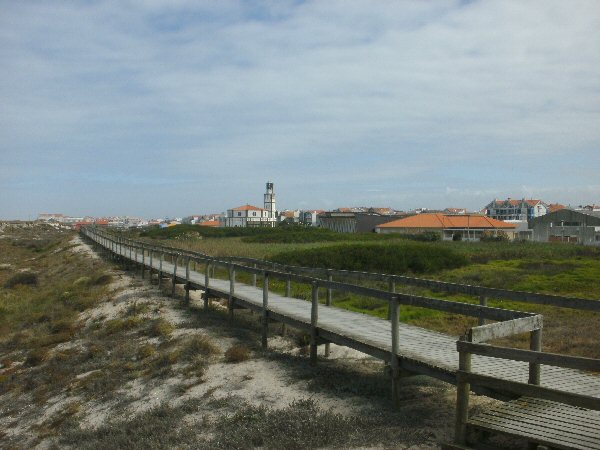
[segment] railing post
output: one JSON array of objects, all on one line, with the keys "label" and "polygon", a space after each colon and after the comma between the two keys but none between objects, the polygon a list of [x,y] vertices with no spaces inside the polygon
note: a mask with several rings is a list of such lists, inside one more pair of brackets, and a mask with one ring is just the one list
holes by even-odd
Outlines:
[{"label": "railing post", "polygon": [[291,295],[291,274],[288,273],[285,284],[285,297],[290,297]]},{"label": "railing post", "polygon": [[189,305],[190,297],[190,257],[188,256],[186,260],[186,273],[185,294],[185,303]]},{"label": "railing post", "polygon": [[143,244],[141,246],[142,255],[141,272],[141,278],[144,279],[145,267],[145,248]]},{"label": "railing post", "polygon": [[162,288],[163,271],[164,251],[161,251],[160,256],[159,266],[158,279],[158,283],[159,289]]},{"label": "railing post", "polygon": [[232,321],[234,317],[234,305],[235,283],[235,277],[236,275],[234,265],[230,261],[229,266],[229,274],[230,288],[228,302],[228,307],[229,317]]},{"label": "railing post", "polygon": [[154,251],[152,247],[150,247],[149,250],[149,279],[151,285],[153,282],[153,255]]},{"label": "railing post", "polygon": [[267,350],[268,342],[268,309],[269,280],[269,276],[268,272],[264,271],[263,274],[263,298],[262,321],[262,348]]},{"label": "railing post", "polygon": [[[487,307],[488,301],[487,297],[484,295],[480,295],[479,298],[479,302],[480,306],[482,306]],[[480,326],[486,324],[486,319],[482,316],[480,314],[478,321],[478,325]]]},{"label": "railing post", "polygon": [[318,318],[319,296],[319,287],[317,281],[312,281],[312,292],[311,315],[311,322],[310,345],[310,365],[314,367],[317,363],[317,336]]},{"label": "railing post", "polygon": [[135,270],[137,263],[138,265],[138,247],[136,244],[135,249],[135,257],[133,271],[134,276],[135,274],[136,268]]},{"label": "railing post", "polygon": [[392,400],[395,407],[399,407],[399,395],[400,373],[398,354],[399,352],[399,302],[397,296],[393,295],[390,299],[389,306],[391,329],[391,353],[390,364],[392,380]]},{"label": "railing post", "polygon": [[[331,306],[332,304],[332,298],[333,292],[332,288],[329,286],[327,287],[326,300],[326,306]],[[325,358],[330,356],[330,344],[328,341],[325,345],[324,354]],[[333,275],[331,270],[327,270],[327,281],[332,283],[333,279]]]},{"label": "railing post", "polygon": [[[468,410],[470,391],[470,383],[462,381],[459,373],[457,381],[456,423],[455,426],[455,443],[461,445],[466,444],[467,431],[466,427],[466,423],[468,419]],[[459,354],[459,371],[467,372],[467,373],[471,371],[471,353],[462,350]],[[468,340],[464,335],[459,338],[462,342]]]},{"label": "railing post", "polygon": [[206,263],[205,274],[205,282],[204,303],[204,309],[208,311],[209,303],[209,287],[210,277],[211,261],[207,259]]},{"label": "railing post", "polygon": [[[534,351],[541,352],[542,348],[542,328],[530,332],[530,350]],[[530,384],[539,385],[541,378],[541,367],[539,363],[529,363],[529,378],[528,383]]]},{"label": "railing post", "polygon": [[[396,287],[395,278],[391,275],[388,279],[388,288],[389,292],[393,294],[396,293]],[[388,307],[388,320],[391,320],[392,314],[391,309],[390,311],[391,304],[389,304]]]},{"label": "railing post", "polygon": [[[257,276],[255,272],[253,272],[252,275],[252,286],[255,287],[256,287],[257,283]],[[253,266],[254,269],[256,269],[258,264],[254,263]]]},{"label": "railing post", "polygon": [[176,280],[177,274],[178,258],[179,254],[175,253],[173,259],[173,268],[172,283],[171,296],[175,296]]}]

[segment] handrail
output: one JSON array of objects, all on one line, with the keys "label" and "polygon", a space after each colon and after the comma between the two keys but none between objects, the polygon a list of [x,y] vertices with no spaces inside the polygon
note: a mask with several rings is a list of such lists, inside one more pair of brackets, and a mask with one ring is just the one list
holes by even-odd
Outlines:
[{"label": "handrail", "polygon": [[[235,259],[228,257],[221,259],[191,251],[152,244],[148,246],[144,243],[126,238],[127,243],[137,248],[143,248],[179,256],[189,256],[204,261],[208,261],[212,264],[228,267],[232,264],[235,269],[249,273],[260,275],[268,272],[271,276],[283,279],[289,279],[303,283],[317,283],[317,286],[367,296],[389,302],[394,296],[399,304],[420,307],[480,318],[501,321],[505,321],[527,317],[538,316],[533,313],[497,308],[441,299],[392,292],[374,288],[370,288],[349,283],[345,283],[302,275],[298,275],[289,271],[282,271],[271,269],[251,267],[243,264],[235,264],[231,261]],[[104,234],[104,238],[114,234],[103,230],[98,234]],[[97,233],[101,230],[94,228]],[[118,240],[123,237],[115,236]],[[266,266],[264,260],[262,265]]]},{"label": "handrail", "polygon": [[[270,266],[271,270],[277,267],[282,271],[311,274],[317,278],[330,274],[336,276],[361,278],[370,281],[384,281],[419,287],[427,288],[436,291],[507,300],[566,308],[579,310],[600,311],[600,300],[588,299],[577,297],[560,296],[535,292],[521,291],[449,282],[402,275],[324,268],[316,268],[288,265],[257,259],[245,257],[227,256],[226,261],[254,264],[265,267]],[[193,254],[202,258],[210,258],[210,256],[197,252],[170,246],[164,246],[175,251]]]}]

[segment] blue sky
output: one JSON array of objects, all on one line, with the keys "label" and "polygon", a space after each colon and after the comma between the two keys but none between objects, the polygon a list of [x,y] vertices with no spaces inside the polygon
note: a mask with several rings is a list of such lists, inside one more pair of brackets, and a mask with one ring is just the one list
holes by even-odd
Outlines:
[{"label": "blue sky", "polygon": [[479,209],[494,198],[529,197],[575,205],[600,201],[600,3],[596,1],[304,1],[148,1],[70,1],[66,2],[0,1],[0,218],[35,218],[39,212],[60,212],[73,215],[134,215],[158,217],[222,211],[245,203],[261,205],[265,182],[274,181],[279,208],[329,208],[358,205],[389,206],[397,209],[459,207]]}]

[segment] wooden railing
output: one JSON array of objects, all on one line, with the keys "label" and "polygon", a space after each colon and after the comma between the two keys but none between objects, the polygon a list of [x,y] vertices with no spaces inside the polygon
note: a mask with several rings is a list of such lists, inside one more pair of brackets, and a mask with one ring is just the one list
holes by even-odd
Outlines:
[{"label": "wooden railing", "polygon": [[[285,281],[285,296],[290,298],[291,282],[309,285],[311,293],[311,318],[308,330],[310,334],[310,362],[315,365],[317,358],[317,344],[329,342],[321,336],[328,336],[328,331],[319,327],[319,289],[328,291],[324,306],[331,306],[332,291],[339,291],[378,299],[388,303],[391,340],[389,348],[374,348],[355,342],[351,346],[386,361],[391,367],[393,398],[397,399],[400,368],[399,317],[401,305],[409,305],[478,318],[482,321],[491,320],[497,322],[473,327],[470,331],[471,338],[478,342],[519,333],[530,333],[531,347],[539,349],[541,345],[542,316],[531,313],[401,293],[332,280],[331,275],[324,279],[308,275],[304,271],[256,260],[211,257],[200,253],[138,241],[96,227],[84,227],[80,232],[110,251],[113,256],[118,255],[140,265],[142,276],[146,270],[158,272],[159,285],[167,275],[171,278],[173,292],[178,281],[184,284],[186,302],[189,302],[189,291],[194,288],[204,290],[204,308],[208,307],[209,296],[214,295],[228,299],[228,306],[231,316],[239,300],[236,296],[236,274],[245,273],[249,275],[253,286],[257,286],[257,278],[262,279],[262,306],[259,310],[262,320],[262,344],[266,349],[269,318],[302,327],[306,326],[289,318],[279,317],[269,309],[269,281],[274,278]],[[215,292],[210,283],[216,267],[225,268],[229,282],[229,292]],[[190,276],[191,263],[202,266],[204,273],[204,282],[194,284]],[[165,274],[162,263],[168,259],[172,265],[172,273]],[[539,366],[531,365],[530,376],[539,376]],[[178,267],[185,267],[185,277],[178,276]]]},{"label": "wooden railing", "polygon": [[[600,360],[596,359],[563,355],[550,353],[493,346],[488,344],[469,342],[468,337],[464,337],[456,343],[459,354],[459,370],[457,374],[457,392],[455,438],[455,443],[461,445],[466,443],[469,418],[468,412],[470,392],[475,386],[512,393],[517,397],[532,397],[591,410],[600,411],[600,398],[587,395],[539,386],[540,382],[539,378],[529,380],[529,384],[506,380],[484,375],[473,373],[471,367],[471,356],[476,355],[525,362],[539,367],[540,364],[600,373]],[[598,434],[598,444],[600,444],[600,434]],[[541,417],[540,421],[549,420]]]},{"label": "wooden railing", "polygon": [[[359,281],[378,282],[386,282],[391,292],[395,291],[396,285],[404,285],[424,288],[434,291],[473,296],[478,297],[481,306],[486,306],[488,299],[508,300],[526,303],[546,305],[557,307],[600,312],[600,300],[555,295],[506,289],[493,288],[482,286],[448,282],[401,275],[323,268],[303,267],[283,264],[252,258],[229,256],[220,259],[267,270],[276,270],[280,272],[296,274],[331,281],[334,277],[354,280],[354,284]],[[185,255],[210,257],[201,253],[170,246],[161,245],[160,248],[167,248]],[[146,242],[145,245],[151,247],[154,245]]]}]

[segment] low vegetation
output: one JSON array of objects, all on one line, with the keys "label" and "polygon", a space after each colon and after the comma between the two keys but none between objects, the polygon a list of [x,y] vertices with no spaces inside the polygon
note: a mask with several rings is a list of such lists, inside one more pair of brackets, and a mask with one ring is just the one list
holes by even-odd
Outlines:
[{"label": "low vegetation", "polygon": [[284,252],[274,256],[273,260],[280,263],[308,267],[315,267],[384,273],[403,274],[410,273],[414,274],[435,273],[440,271],[464,266],[468,263],[467,258],[449,248],[440,248],[428,243],[402,242],[403,243],[346,244],[323,248],[311,249],[303,251]]}]

